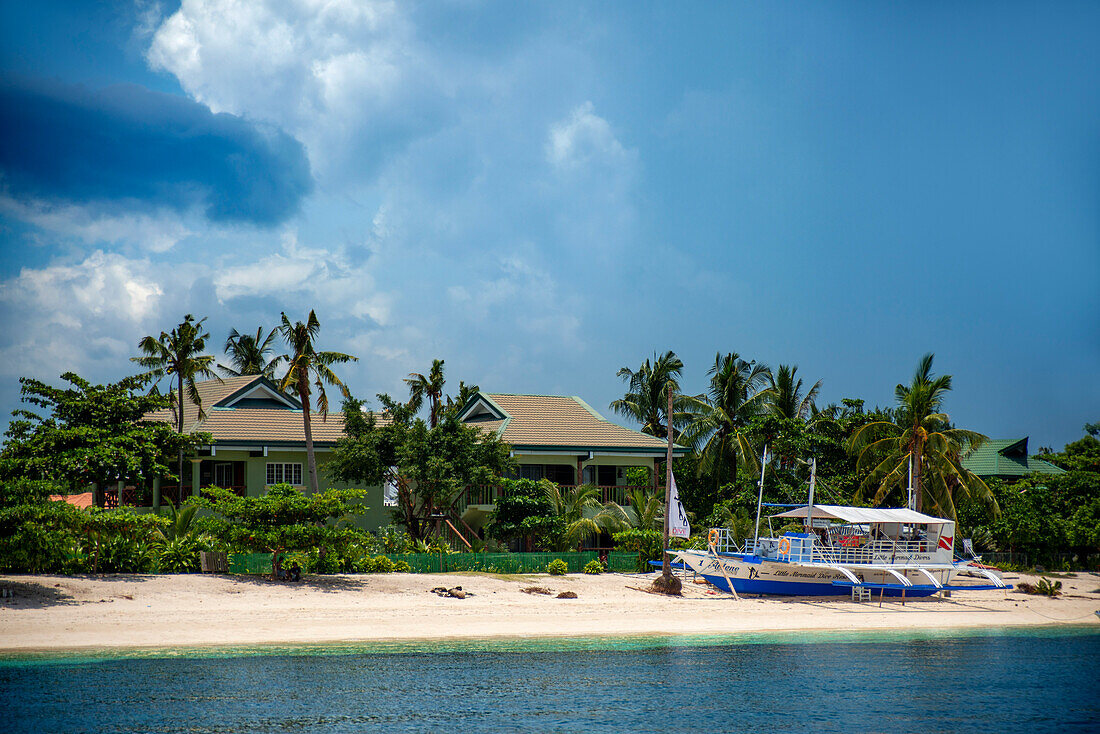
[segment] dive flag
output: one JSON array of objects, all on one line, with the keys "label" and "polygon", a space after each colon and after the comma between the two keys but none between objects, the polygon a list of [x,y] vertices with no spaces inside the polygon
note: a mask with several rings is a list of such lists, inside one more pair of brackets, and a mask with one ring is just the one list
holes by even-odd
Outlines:
[{"label": "dive flag", "polygon": [[953,550],[953,536],[940,536],[938,543],[938,547],[949,550]]},{"label": "dive flag", "polygon": [[674,475],[670,472],[671,481],[670,490],[670,494],[669,535],[674,537],[687,538],[690,536],[690,525],[685,511],[679,497]]}]

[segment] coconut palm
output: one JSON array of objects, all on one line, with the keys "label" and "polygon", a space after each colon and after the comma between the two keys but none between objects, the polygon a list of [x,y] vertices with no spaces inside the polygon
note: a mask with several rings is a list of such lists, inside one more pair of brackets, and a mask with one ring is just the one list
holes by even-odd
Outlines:
[{"label": "coconut palm", "polygon": [[627,383],[628,389],[623,398],[612,401],[609,408],[616,413],[640,423],[642,432],[663,438],[668,435],[667,418],[668,390],[671,385],[674,392],[673,415],[672,423],[675,437],[691,418],[688,408],[691,398],[681,395],[678,380],[683,368],[683,362],[671,351],[667,351],[662,355],[654,354],[653,360],[646,359],[636,371],[624,366],[617,372],[617,376]]},{"label": "coconut palm", "polygon": [[443,396],[443,388],[445,383],[444,370],[444,360],[435,359],[427,376],[419,373],[411,373],[404,381],[409,387],[411,395],[407,405],[414,413],[420,409],[427,398],[429,404],[429,424],[431,428],[436,428],[441,414],[441,403]]},{"label": "coconut palm", "polygon": [[644,530],[661,529],[663,525],[664,511],[664,491],[652,488],[635,487],[627,494],[628,507],[621,508],[622,514],[626,516],[633,527]]},{"label": "coconut palm", "polygon": [[219,369],[228,376],[260,375],[273,379],[275,371],[280,364],[288,359],[287,355],[281,354],[268,359],[268,357],[274,350],[272,343],[278,334],[274,329],[264,336],[262,327],[258,327],[255,335],[239,333],[235,328],[231,330],[225,342],[224,350],[230,361],[230,366],[219,365]]},{"label": "coconut palm", "polygon": [[752,417],[766,411],[771,373],[767,365],[744,360],[736,353],[732,352],[725,355],[717,354],[714,364],[708,372],[710,383],[706,396],[694,401],[695,417],[685,433],[685,441],[699,448],[698,473],[708,473],[715,478],[717,486],[721,486],[723,480],[735,476],[738,462],[756,466],[755,451],[744,428]]},{"label": "coconut palm", "polygon": [[[188,400],[197,407],[199,420],[206,417],[196,383],[196,378],[208,378],[221,379],[211,370],[216,361],[213,356],[203,354],[209,334],[203,330],[204,317],[196,322],[191,314],[187,314],[182,322],[170,332],[162,331],[158,338],[151,335],[142,338],[138,345],[145,356],[130,358],[147,370],[142,376],[152,381],[154,390],[161,379],[168,377],[176,382],[170,395],[172,409],[177,431],[181,436],[185,431],[184,404],[184,392],[186,387]],[[183,451],[181,447],[178,457],[180,491],[176,500],[182,499],[183,465]]]},{"label": "coconut palm", "polygon": [[564,493],[558,485],[551,482],[544,482],[543,487],[544,495],[552,510],[553,514],[563,519],[565,524],[565,534],[559,551],[571,550],[595,535],[605,531],[610,533],[625,529],[629,526],[628,519],[617,505],[605,506],[599,502],[599,490],[591,485],[572,486],[566,487]]},{"label": "coconut palm", "polygon": [[999,512],[995,499],[984,481],[962,466],[962,458],[985,442],[987,437],[977,432],[953,428],[943,406],[946,395],[952,388],[951,375],[932,376],[933,354],[929,353],[922,358],[909,385],[896,385],[895,396],[898,404],[893,421],[880,420],[867,423],[855,431],[849,441],[849,450],[857,456],[857,468],[870,471],[859,489],[863,494],[874,490],[873,503],[880,504],[894,489],[905,493],[911,466],[914,495],[918,512],[928,503],[932,512],[955,520],[955,498],[960,494],[980,502],[995,513]]},{"label": "coconut palm", "polygon": [[819,379],[804,395],[802,392],[803,380],[797,377],[798,366],[780,365],[774,374],[770,376],[770,393],[768,397],[768,411],[779,417],[804,420],[816,412],[815,403],[822,383]]},{"label": "coconut palm", "polygon": [[293,352],[288,359],[288,369],[279,386],[282,391],[293,391],[298,397],[302,405],[310,487],[313,492],[318,492],[316,462],[312,437],[310,397],[312,393],[310,381],[317,390],[317,411],[324,421],[327,416],[329,404],[325,388],[326,384],[338,387],[346,398],[350,394],[344,384],[331,369],[331,365],[357,361],[356,357],[343,353],[328,351],[317,351],[314,343],[321,325],[312,309],[305,323],[301,322],[291,323],[285,313],[281,313],[281,324],[277,329]]}]

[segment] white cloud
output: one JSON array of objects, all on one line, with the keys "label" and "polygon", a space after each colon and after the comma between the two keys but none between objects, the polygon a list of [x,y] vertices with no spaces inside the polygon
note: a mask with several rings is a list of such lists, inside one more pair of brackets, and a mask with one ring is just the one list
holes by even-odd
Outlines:
[{"label": "white cloud", "polygon": [[288,231],[283,234],[282,250],[250,263],[222,267],[212,279],[219,301],[248,296],[283,296],[294,293],[307,294],[318,303],[338,308],[340,312],[360,319],[368,318],[380,325],[386,325],[390,319],[391,295],[376,290],[375,281],[366,264],[351,264],[345,251],[305,247],[299,244],[296,232]]},{"label": "white cloud", "polygon": [[177,11],[164,20],[153,36],[146,58],[153,68],[174,74],[188,94],[213,109],[274,123],[306,143],[315,172],[348,163],[348,147],[362,137],[394,132],[387,118],[407,119],[418,114],[425,89],[427,99],[437,95],[432,73],[398,4],[387,0],[249,0],[184,0]]},{"label": "white cloud", "polygon": [[55,205],[39,201],[20,202],[8,196],[0,196],[0,217],[11,217],[56,234],[77,239],[87,244],[102,245],[124,245],[156,253],[166,252],[193,233],[178,215],[166,211],[157,215],[137,214],[114,215],[96,211],[91,208],[67,204]]},{"label": "white cloud", "polygon": [[633,151],[625,149],[616,137],[608,121],[596,114],[592,101],[587,101],[574,109],[568,118],[551,125],[546,148],[547,160],[556,167],[569,169],[583,167],[591,163],[629,165],[637,154]]},{"label": "white cloud", "polygon": [[0,283],[0,302],[6,315],[2,328],[2,341],[7,345],[0,350],[0,374],[56,375],[68,369],[80,369],[98,363],[108,363],[112,373],[131,355],[131,346],[119,335],[133,333],[153,320],[161,304],[164,291],[156,277],[154,267],[146,260],[130,260],[120,255],[97,250],[82,261],[70,264],[55,263],[39,269],[23,268],[18,275]]}]

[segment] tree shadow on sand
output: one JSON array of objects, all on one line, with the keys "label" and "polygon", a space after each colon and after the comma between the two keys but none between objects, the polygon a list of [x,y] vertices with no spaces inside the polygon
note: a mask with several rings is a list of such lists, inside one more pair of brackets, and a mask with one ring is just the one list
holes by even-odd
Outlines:
[{"label": "tree shadow on sand", "polygon": [[303,575],[300,581],[295,582],[271,579],[269,575],[244,574],[240,575],[220,575],[225,578],[241,584],[260,586],[278,586],[285,587],[289,590],[298,589],[307,589],[325,592],[360,591],[366,587],[366,579],[346,576]]}]

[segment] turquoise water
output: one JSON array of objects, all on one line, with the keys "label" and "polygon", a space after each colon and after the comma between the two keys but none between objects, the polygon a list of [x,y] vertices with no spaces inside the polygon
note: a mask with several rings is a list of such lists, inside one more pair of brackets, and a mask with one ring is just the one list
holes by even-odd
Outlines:
[{"label": "turquoise water", "polygon": [[735,637],[667,637],[275,647],[136,650],[79,654],[0,657],[0,730],[20,732],[190,732],[515,731],[742,731],[1100,732],[1100,627],[1017,631],[746,635]]}]

